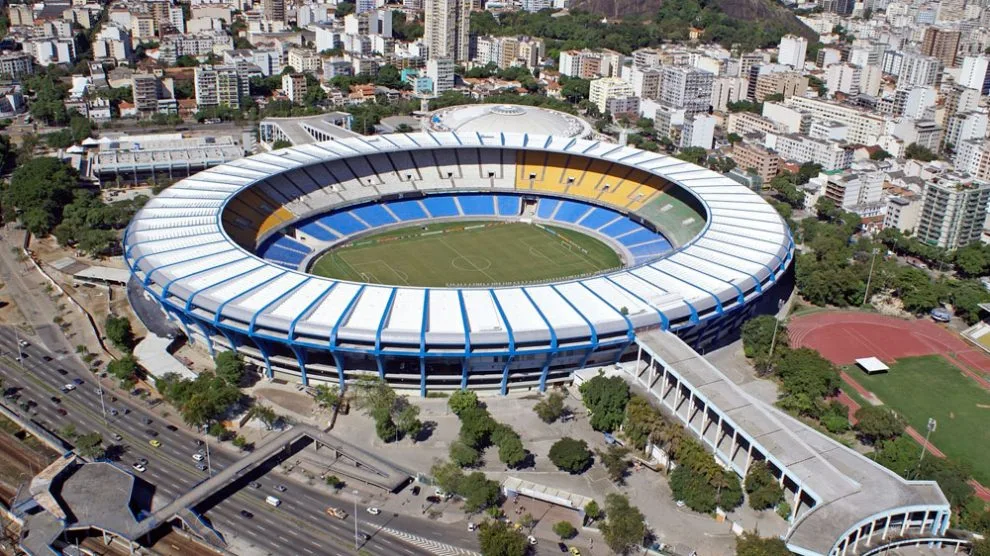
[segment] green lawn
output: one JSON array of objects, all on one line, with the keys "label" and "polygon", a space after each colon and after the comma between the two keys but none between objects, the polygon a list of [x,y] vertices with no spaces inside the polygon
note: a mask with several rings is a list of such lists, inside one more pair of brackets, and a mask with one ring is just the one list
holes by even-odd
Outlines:
[{"label": "green lawn", "polygon": [[396,229],[365,237],[322,255],[309,270],[314,274],[339,279],[396,285],[433,286],[513,284],[564,278],[618,267],[622,264],[615,251],[603,242],[575,231],[548,226],[549,231],[531,224],[491,222],[456,222]]},{"label": "green lawn", "polygon": [[929,416],[937,420],[937,429],[931,436],[932,443],[954,460],[968,463],[973,469],[974,477],[984,484],[990,484],[990,460],[986,451],[990,445],[990,394],[958,369],[940,356],[924,356],[901,359],[891,366],[889,373],[869,375],[854,369],[849,370],[851,376],[874,393],[887,405],[902,414],[915,429],[924,434]]}]

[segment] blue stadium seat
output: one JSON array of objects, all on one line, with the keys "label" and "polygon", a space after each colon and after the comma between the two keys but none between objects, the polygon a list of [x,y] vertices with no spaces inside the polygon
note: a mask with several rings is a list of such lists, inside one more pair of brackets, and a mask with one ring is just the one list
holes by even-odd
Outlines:
[{"label": "blue stadium seat", "polygon": [[388,203],[389,209],[398,217],[403,221],[410,220],[419,220],[429,218],[417,200],[408,200],[406,201],[397,201]]},{"label": "blue stadium seat", "polygon": [[596,230],[609,223],[622,215],[618,213],[610,210],[600,208],[596,208],[578,222],[580,226],[594,230]]},{"label": "blue stadium seat", "polygon": [[670,251],[671,245],[664,239],[659,239],[652,242],[640,245],[630,248],[629,252],[638,258],[648,257],[647,258],[661,255]]},{"label": "blue stadium seat", "polygon": [[345,236],[350,235],[369,228],[357,220],[349,212],[344,212],[321,217],[318,221],[325,226],[330,228]]},{"label": "blue stadium seat", "polygon": [[630,232],[642,227],[627,218],[623,218],[623,219],[608,225],[600,229],[600,232],[606,235],[614,238],[622,234]]},{"label": "blue stadium seat", "polygon": [[501,196],[496,196],[499,214],[502,216],[517,216],[520,214],[521,206],[521,199],[516,196],[499,195]]},{"label": "blue stadium seat", "polygon": [[276,234],[276,239],[271,243],[287,250],[294,251],[304,254],[309,254],[312,250],[307,246],[287,236]]},{"label": "blue stadium seat", "polygon": [[323,241],[332,241],[338,239],[335,235],[325,228],[316,223],[317,218],[314,220],[302,225],[297,226],[300,231]]},{"label": "blue stadium seat", "polygon": [[377,227],[395,223],[396,219],[390,214],[380,205],[369,205],[361,207],[349,211],[368,224],[372,227]]},{"label": "blue stadium seat", "polygon": [[537,209],[537,216],[544,219],[549,219],[560,202],[557,200],[543,198],[539,200],[539,203]]},{"label": "blue stadium seat", "polygon": [[464,214],[465,215],[494,216],[495,210],[493,197],[489,195],[462,195],[457,197],[459,203]]},{"label": "blue stadium seat", "polygon": [[652,241],[658,238],[657,234],[645,228],[641,228],[640,230],[634,232],[618,238],[619,242],[626,246],[632,246]]},{"label": "blue stadium seat", "polygon": [[447,217],[460,215],[457,207],[452,197],[448,196],[441,196],[439,197],[429,197],[422,199],[422,202],[430,214],[434,217]]},{"label": "blue stadium seat", "polygon": [[561,201],[561,206],[554,217],[554,220],[572,223],[576,222],[592,208],[589,205],[572,201],[565,201]]},{"label": "blue stadium seat", "polygon": [[275,262],[286,263],[294,268],[304,260],[305,254],[281,248],[280,246],[273,244],[270,248],[265,251],[264,258]]}]

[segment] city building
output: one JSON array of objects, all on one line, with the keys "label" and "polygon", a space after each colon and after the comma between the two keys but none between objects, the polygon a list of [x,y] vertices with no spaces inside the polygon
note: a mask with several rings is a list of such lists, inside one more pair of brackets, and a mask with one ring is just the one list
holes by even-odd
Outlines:
[{"label": "city building", "polygon": [[901,87],[910,85],[919,86],[936,86],[940,83],[943,69],[943,63],[939,58],[912,53],[906,53],[901,58],[901,62],[897,76],[897,85]]},{"label": "city building", "polygon": [[762,185],[768,184],[779,172],[780,159],[777,154],[759,144],[742,142],[734,144],[728,156],[735,161],[738,167],[747,172],[751,171],[758,176]]},{"label": "city building", "polygon": [[952,250],[980,240],[987,215],[987,208],[990,203],[990,182],[971,178],[957,174],[949,173],[928,179],[923,186],[923,202],[916,232],[916,237],[923,242],[943,248]]},{"label": "city building", "polygon": [[955,154],[953,161],[956,171],[967,174],[981,180],[990,181],[990,140],[982,138],[976,138],[963,141],[955,145]]},{"label": "city building", "polygon": [[424,41],[428,47],[428,56],[432,59],[450,59],[456,62],[466,61],[470,59],[469,44],[469,31],[471,7],[472,3],[468,0],[425,0],[425,12]]},{"label": "city building", "polygon": [[684,109],[687,116],[709,111],[711,107],[712,92],[715,76],[711,72],[693,68],[664,66],[662,72],[662,81],[659,99],[661,103],[677,108]]},{"label": "city building", "polygon": [[686,117],[681,132],[679,145],[681,148],[698,147],[708,150],[713,147],[716,122],[716,118],[706,113],[698,113],[690,117]]},{"label": "city building", "polygon": [[794,96],[803,96],[807,89],[809,82],[807,77],[798,72],[771,72],[758,75],[755,81],[755,86],[754,97],[757,102],[763,102],[768,96],[775,95],[779,95],[784,99]]},{"label": "city building", "polygon": [[820,165],[823,171],[829,172],[846,169],[852,164],[853,150],[836,141],[812,138],[804,135],[794,134],[767,134],[765,145],[778,153],[783,160],[801,163],[812,162]]},{"label": "city building", "polygon": [[299,72],[315,72],[320,70],[322,63],[320,56],[312,50],[301,48],[290,48],[287,57],[287,65]]},{"label": "city building", "polygon": [[140,113],[178,113],[178,104],[174,94],[174,83],[172,78],[165,78],[157,74],[135,73],[131,77],[132,100],[136,110]]},{"label": "city building", "polygon": [[918,224],[923,203],[921,196],[909,190],[901,189],[896,195],[892,195],[887,198],[887,206],[883,224],[883,228],[895,228],[908,235],[913,234]]},{"label": "city building", "polygon": [[812,118],[823,120],[830,120],[845,124],[848,128],[848,142],[867,145],[875,145],[884,134],[886,123],[882,116],[863,109],[818,99],[812,99],[795,96],[784,101],[784,105],[811,114]]},{"label": "city building", "polygon": [[943,147],[954,146],[972,139],[982,139],[987,136],[988,124],[988,114],[983,111],[974,111],[972,112],[956,113],[952,117],[948,118],[943,143]]},{"label": "city building", "polygon": [[804,67],[808,43],[806,38],[789,34],[781,37],[778,50],[778,63],[790,66],[796,69],[800,69]]},{"label": "city building", "polygon": [[596,79],[591,81],[589,91],[589,101],[597,107],[600,113],[605,114],[608,110],[608,103],[610,99],[635,97],[635,92],[633,86],[619,78],[611,77]]},{"label": "city building", "polygon": [[931,56],[937,58],[947,67],[955,67],[956,63],[956,59],[959,47],[961,32],[957,30],[949,30],[936,27],[928,27],[924,33],[921,48],[921,53],[926,56]]},{"label": "city building", "polygon": [[262,5],[262,11],[266,19],[271,21],[286,22],[286,5],[285,0],[263,0]]},{"label": "city building", "polygon": [[570,77],[578,77],[584,79],[593,79],[599,77],[621,77],[624,58],[623,54],[610,50],[587,50],[566,50],[560,52],[559,70],[561,74]]},{"label": "city building", "polygon": [[281,89],[291,102],[296,103],[302,103],[307,93],[307,84],[306,75],[299,73],[282,75],[281,85]]},{"label": "city building", "polygon": [[17,79],[25,75],[29,75],[34,73],[33,57],[29,54],[24,52],[9,52],[0,55],[0,75],[15,79]]},{"label": "city building", "polygon": [[259,140],[270,147],[278,142],[287,142],[294,146],[327,141],[334,141],[352,137],[360,137],[357,133],[350,131],[352,123],[352,116],[344,112],[330,112],[313,116],[295,117],[270,117],[262,119],[259,125]]},{"label": "city building", "polygon": [[983,95],[990,94],[990,58],[984,55],[978,56],[968,56],[963,59],[960,75],[957,82],[964,87],[978,90]]},{"label": "city building", "polygon": [[713,110],[724,112],[728,110],[728,104],[738,102],[746,99],[748,86],[747,79],[740,77],[718,77],[713,81],[712,98],[711,103]]},{"label": "city building", "polygon": [[624,79],[632,85],[635,96],[645,99],[657,99],[659,96],[661,79],[662,73],[659,68],[642,68],[635,65],[623,68]]},{"label": "city building", "polygon": [[196,101],[199,108],[207,107],[224,106],[236,109],[240,107],[240,97],[247,92],[242,87],[242,80],[235,66],[218,66],[204,65],[195,68],[194,88]]},{"label": "city building", "polygon": [[155,179],[170,180],[187,176],[199,171],[243,157],[244,151],[231,136],[207,136],[185,137],[180,133],[139,135],[109,134],[92,141],[95,150],[88,153],[88,165],[89,177],[100,183],[140,183]]},{"label": "city building", "polygon": [[450,59],[440,59],[432,58],[426,61],[426,67],[425,76],[431,80],[433,87],[432,95],[439,95],[449,90],[453,89],[454,85],[455,62]]}]

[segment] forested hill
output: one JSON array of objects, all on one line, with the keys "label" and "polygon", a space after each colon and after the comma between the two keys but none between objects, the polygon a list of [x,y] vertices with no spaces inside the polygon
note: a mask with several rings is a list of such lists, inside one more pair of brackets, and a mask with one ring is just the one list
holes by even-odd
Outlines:
[{"label": "forested hill", "polygon": [[[552,17],[549,11],[536,13],[520,12],[504,13],[497,18],[488,12],[474,12],[470,28],[479,35],[528,35],[547,39],[549,50],[592,48],[608,48],[627,53],[638,48],[689,39],[690,26],[704,29],[703,41],[720,43],[728,48],[737,43],[747,50],[776,45],[782,35],[789,33],[800,34],[813,43],[818,39],[814,32],[798,20],[789,10],[771,0],[574,0],[571,13]],[[602,15],[608,19],[608,23],[602,23]]]}]

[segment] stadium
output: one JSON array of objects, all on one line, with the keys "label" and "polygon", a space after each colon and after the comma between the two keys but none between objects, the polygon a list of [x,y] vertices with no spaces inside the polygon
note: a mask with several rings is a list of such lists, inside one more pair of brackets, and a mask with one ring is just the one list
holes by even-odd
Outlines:
[{"label": "stadium", "polygon": [[741,322],[757,311],[774,311],[787,292],[794,246],[785,223],[757,194],[716,173],[671,157],[587,139],[522,134],[448,132],[364,137],[297,146],[233,161],[184,179],[150,200],[129,225],[124,238],[125,258],[134,280],[191,339],[213,351],[235,349],[274,378],[344,384],[368,374],[421,393],[465,388],[496,391],[539,389],[571,379],[574,370],[625,361],[624,372],[711,450],[720,463],[743,477],[754,462],[765,462],[787,494],[790,512],[786,546],[800,555],[876,554],[882,547],[963,542],[945,538],[950,512],[948,501],[933,481],[908,481],[746,392],[698,353],[736,337]]},{"label": "stadium", "polygon": [[[149,202],[134,218],[124,237],[125,259],[134,276],[193,342],[202,342],[211,350],[235,349],[269,373],[303,381],[340,381],[374,372],[396,386],[421,390],[539,388],[568,379],[574,369],[613,362],[631,351],[636,331],[655,327],[673,331],[699,350],[732,336],[791,265],[793,241],[778,214],[755,193],[716,173],[671,157],[608,143],[536,135],[432,133],[356,138],[292,147],[223,164],[180,181]],[[434,234],[451,250],[447,260],[422,258],[430,249],[414,242],[399,250],[375,239],[385,251],[359,257],[348,250],[370,236],[397,229],[404,235],[430,236],[422,227],[460,223],[483,242],[488,233],[511,233],[504,241],[472,243],[441,230]],[[308,266],[343,247],[340,260],[360,263],[337,279],[306,273]],[[526,268],[504,263],[494,254],[517,251]],[[425,270],[396,270],[418,262]],[[591,265],[590,248],[603,256]],[[512,237],[524,240],[513,248]]]}]

